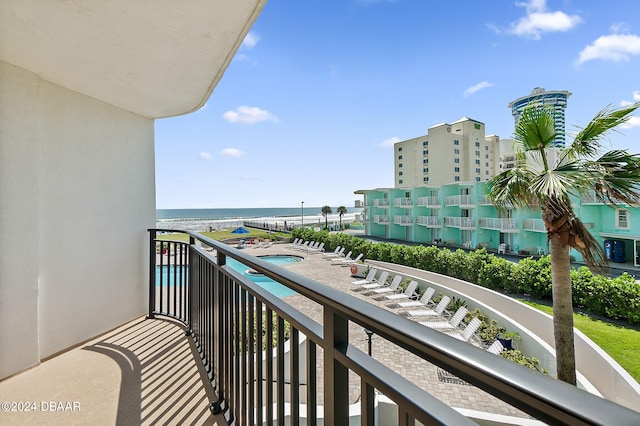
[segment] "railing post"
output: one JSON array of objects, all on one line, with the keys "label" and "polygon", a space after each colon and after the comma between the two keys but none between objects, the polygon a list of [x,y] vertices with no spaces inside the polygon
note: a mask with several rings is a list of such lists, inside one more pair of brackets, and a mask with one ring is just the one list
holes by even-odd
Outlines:
[{"label": "railing post", "polygon": [[326,348],[324,356],[324,365],[325,373],[324,377],[325,419],[325,424],[334,425],[345,425],[349,423],[349,379],[348,368],[335,359],[335,353],[341,347],[345,347],[348,343],[348,323],[347,319],[339,315],[329,307],[325,306],[324,315],[324,323],[323,328]]},{"label": "railing post", "polygon": [[155,302],[156,290],[156,238],[157,232],[152,229],[149,232],[149,295],[148,299],[149,301],[148,312],[147,319],[154,319]]}]

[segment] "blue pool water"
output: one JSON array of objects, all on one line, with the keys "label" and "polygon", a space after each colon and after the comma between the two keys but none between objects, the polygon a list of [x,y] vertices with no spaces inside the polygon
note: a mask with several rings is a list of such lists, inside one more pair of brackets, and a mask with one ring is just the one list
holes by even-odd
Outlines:
[{"label": "blue pool water", "polygon": [[[231,258],[227,258],[227,265],[236,271],[240,273],[278,297],[281,298],[297,294],[296,292],[264,275],[260,274],[252,274],[248,272],[249,268],[245,265]],[[261,256],[260,258],[276,265],[285,265],[301,261],[303,259],[297,256],[277,255],[271,255],[269,256]],[[174,278],[174,268],[169,266],[163,266],[162,282],[166,283]],[[161,274],[160,267],[156,267],[156,283],[160,286],[160,276]],[[186,275],[186,266],[182,271]],[[180,269],[176,272],[180,276]],[[180,278],[178,275],[178,284]]]}]

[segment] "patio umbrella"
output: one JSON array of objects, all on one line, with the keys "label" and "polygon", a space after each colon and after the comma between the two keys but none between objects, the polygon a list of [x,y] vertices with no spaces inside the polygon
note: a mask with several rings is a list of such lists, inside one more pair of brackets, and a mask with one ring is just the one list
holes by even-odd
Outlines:
[{"label": "patio umbrella", "polygon": [[249,232],[249,231],[242,227],[239,227],[232,231],[231,232],[231,233],[236,234],[248,234]]}]

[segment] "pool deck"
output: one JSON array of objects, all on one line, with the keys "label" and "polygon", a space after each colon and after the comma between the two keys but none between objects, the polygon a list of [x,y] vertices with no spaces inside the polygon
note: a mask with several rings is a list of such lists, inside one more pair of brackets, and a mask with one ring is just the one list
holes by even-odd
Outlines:
[{"label": "pool deck", "polygon": [[[146,320],[142,317],[48,360],[35,367],[0,382],[0,400],[5,401],[31,401],[38,410],[27,412],[0,412],[0,425],[160,424],[225,424],[224,418],[209,414],[208,401],[215,399],[214,392],[208,385],[202,386],[204,374],[194,360],[195,348],[179,325],[167,320]],[[477,388],[449,377],[443,381],[437,367],[424,361],[374,335],[372,342],[372,356],[452,407],[474,411],[528,418],[527,415]],[[352,290],[352,278],[348,267],[333,265],[321,255],[294,250],[286,244],[275,244],[268,248],[247,246],[246,252],[257,256],[267,254],[297,254],[305,257],[304,261],[284,266],[294,272],[387,309],[392,309],[382,302]],[[321,324],[321,311],[315,303],[299,295],[283,299]],[[363,351],[367,351],[367,336],[361,327],[351,324],[349,340]],[[52,411],[48,402],[79,403],[79,410]],[[359,398],[359,380],[354,376],[350,382],[350,400],[355,403]],[[317,364],[320,384],[323,368],[321,356]],[[321,405],[323,396],[319,393],[318,400]]]}]

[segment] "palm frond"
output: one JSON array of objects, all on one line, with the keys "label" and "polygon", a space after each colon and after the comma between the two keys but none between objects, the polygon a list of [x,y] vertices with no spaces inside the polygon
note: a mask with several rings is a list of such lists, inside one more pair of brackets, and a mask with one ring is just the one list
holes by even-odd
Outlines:
[{"label": "palm frond", "polygon": [[500,209],[506,209],[514,207],[524,207],[540,205],[540,200],[535,192],[531,191],[531,185],[535,178],[535,174],[525,168],[516,167],[505,171],[497,175],[487,183],[487,193],[495,206]]},{"label": "palm frond", "polygon": [[585,174],[592,183],[592,187],[595,193],[596,198],[608,205],[615,206],[622,204],[635,205],[640,202],[640,156],[630,154],[625,150],[614,150],[606,153],[594,161],[588,161],[584,163]]},{"label": "palm frond", "polygon": [[533,105],[523,109],[517,121],[514,136],[516,140],[523,146],[525,150],[541,150],[553,146],[556,136],[555,123],[553,113],[549,108]]},{"label": "palm frond", "polygon": [[585,157],[592,157],[602,150],[601,140],[607,133],[616,127],[626,122],[640,106],[640,101],[629,106],[613,109],[608,106],[596,114],[596,115],[576,136],[569,149],[569,155],[573,155]]}]

